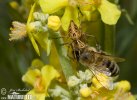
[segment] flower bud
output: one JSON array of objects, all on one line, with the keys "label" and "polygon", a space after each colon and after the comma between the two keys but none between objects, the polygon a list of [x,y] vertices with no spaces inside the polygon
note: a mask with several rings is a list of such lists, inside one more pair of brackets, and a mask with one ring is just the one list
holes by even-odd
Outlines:
[{"label": "flower bud", "polygon": [[117,89],[121,88],[125,91],[129,91],[131,87],[131,85],[128,81],[124,80],[119,82],[118,81],[115,85],[116,90]]},{"label": "flower bud", "polygon": [[43,23],[45,23],[49,15],[47,14],[42,13],[38,12],[34,12],[33,15],[35,20],[40,21]]},{"label": "flower bud", "polygon": [[9,3],[10,6],[15,9],[18,9],[19,7],[18,3],[15,1],[13,1]]},{"label": "flower bud", "polygon": [[86,88],[82,88],[80,89],[80,93],[83,97],[87,97],[90,96],[91,92],[91,89],[88,87],[84,87]]},{"label": "flower bud", "polygon": [[60,28],[61,24],[60,18],[57,16],[49,16],[48,19],[48,28],[52,29],[52,30],[56,31]]}]

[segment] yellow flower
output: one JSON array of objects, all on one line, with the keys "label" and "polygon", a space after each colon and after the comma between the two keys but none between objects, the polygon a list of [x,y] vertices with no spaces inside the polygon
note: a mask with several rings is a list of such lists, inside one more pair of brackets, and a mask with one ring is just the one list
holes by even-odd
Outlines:
[{"label": "yellow flower", "polygon": [[[31,8],[27,22],[27,32],[30,39],[35,50],[40,57],[40,53],[39,48],[37,43],[39,43],[39,44],[47,53],[48,56],[50,53],[50,49],[52,41],[48,39],[48,33],[45,31],[47,30],[46,27],[43,27],[41,22],[37,21],[33,22],[34,21],[34,17],[33,14],[35,10],[36,3],[35,2]],[[38,32],[37,30],[38,27]]]},{"label": "yellow flower", "polygon": [[97,75],[93,77],[92,80],[93,85],[98,89],[103,88],[107,88],[105,89],[112,90],[113,88],[113,82],[111,77],[109,77],[106,75],[102,73],[97,73],[99,74],[95,74]]},{"label": "yellow flower", "polygon": [[30,68],[33,69],[41,69],[44,65],[44,63],[39,59],[34,59],[31,64]]},{"label": "yellow flower", "polygon": [[22,39],[27,36],[26,25],[22,23],[15,21],[12,22],[13,28],[9,29],[11,30],[11,34],[9,34],[10,38],[8,39],[11,40],[9,41]]},{"label": "yellow flower", "polygon": [[91,94],[91,89],[88,87],[84,87],[86,88],[81,88],[80,91],[81,96],[82,94],[82,97],[89,97]]},{"label": "yellow flower", "polygon": [[55,31],[56,31],[60,28],[61,24],[60,18],[57,16],[49,16],[48,19],[48,25],[47,23],[48,27],[48,28],[53,29]]},{"label": "yellow flower", "polygon": [[78,25],[80,24],[78,18],[78,12],[79,14],[77,7],[73,6],[70,6],[69,1],[70,0],[39,0],[39,3],[43,12],[46,13],[51,14],[56,12],[64,8],[65,10],[64,14],[61,19],[62,27],[66,32],[68,29],[68,27],[71,19],[72,20]]},{"label": "yellow flower", "polygon": [[19,6],[17,2],[16,1],[12,1],[9,3],[12,8],[17,9],[19,8]]},{"label": "yellow flower", "polygon": [[37,44],[32,33],[31,34],[31,29],[29,25],[30,23],[33,19],[33,13],[35,9],[36,4],[35,2],[31,8],[28,18],[27,23],[27,27],[28,35],[31,41],[34,48],[38,55],[40,55],[40,52]]},{"label": "yellow flower", "polygon": [[51,14],[59,10],[68,5],[68,0],[39,0],[39,3],[41,7],[43,12],[46,13]]},{"label": "yellow flower", "polygon": [[121,89],[125,91],[126,92],[130,90],[131,89],[131,85],[128,81],[125,80],[115,83],[115,89]]},{"label": "yellow flower", "polygon": [[121,14],[121,12],[118,8],[117,5],[114,4],[109,2],[108,0],[101,0],[101,2],[100,6],[97,7],[98,11],[100,12],[102,21],[107,24],[112,25],[116,24]]},{"label": "yellow flower", "polygon": [[[46,13],[51,14],[57,12],[62,9],[65,9],[65,11],[61,19],[62,27],[66,32],[68,29],[68,25],[69,27],[70,20],[74,20],[74,21],[79,27],[80,23],[79,20],[78,20],[80,16],[79,17],[80,13],[81,12],[82,12],[84,16],[88,21],[93,20],[90,18],[93,18],[94,14],[93,14],[96,9],[100,12],[101,18],[103,22],[107,24],[112,25],[116,24],[121,14],[121,12],[118,8],[117,5],[112,3],[107,0],[55,0],[57,1],[51,0],[39,0],[39,3],[41,8],[44,13]],[[97,16],[96,16],[97,18],[99,17]],[[79,10],[78,8],[79,6]]]},{"label": "yellow flower", "polygon": [[[117,5],[112,3],[107,0],[88,0],[90,1],[85,2],[87,1],[80,2],[87,5],[81,8],[84,9],[81,11],[85,12],[83,13],[87,15],[88,14],[88,20],[89,20],[89,17],[92,18],[93,14],[92,16],[92,13],[95,11],[96,8],[98,10],[101,16],[102,21],[107,24],[111,25],[115,25],[117,22],[121,14],[121,12],[118,8]],[[88,6],[90,5],[92,6],[88,7],[88,9],[85,9],[88,4]],[[91,13],[90,15],[89,13]],[[91,20],[93,19],[90,19]]]},{"label": "yellow flower", "polygon": [[[121,12],[118,8],[117,5],[112,3],[107,0],[87,0],[89,1],[85,1],[81,2],[81,4],[85,4],[86,6],[80,8],[82,8],[81,11],[82,9],[83,13],[87,15],[88,13],[87,19],[88,17],[88,21],[90,17],[91,18],[92,18],[93,15],[92,15],[94,12],[96,8],[99,12],[101,16],[102,21],[107,24],[111,25],[115,25],[117,22],[121,14]],[[87,5],[88,7],[90,4],[91,6],[87,8]],[[90,13],[92,14],[89,14]],[[91,20],[93,19],[90,19]]]},{"label": "yellow flower", "polygon": [[[103,98],[107,98],[104,100],[124,100],[122,99],[127,100],[135,100],[135,98],[129,91],[131,87],[129,82],[125,80],[123,81],[122,81],[114,83],[114,89],[112,90],[107,89],[103,88],[98,88],[94,86],[91,86],[92,94],[91,92],[91,97],[95,99],[96,100],[98,100],[99,98],[99,100]],[[94,81],[93,83],[95,84]]]},{"label": "yellow flower", "polygon": [[70,20],[73,20],[79,27],[80,23],[78,19],[78,16],[79,12],[77,8],[78,7],[74,7],[68,6],[65,8],[65,10],[64,14],[61,19],[62,24],[62,28],[66,31],[68,31],[69,23],[70,25]]},{"label": "yellow flower", "polygon": [[44,65],[46,66],[43,66],[41,70],[37,69],[29,69],[25,74],[24,76],[23,74],[22,80],[27,83],[33,86],[33,89],[28,92],[27,94],[30,94],[36,98],[36,100],[45,100],[45,97],[49,96],[48,95],[48,89],[52,81],[52,80],[56,79],[60,77],[60,74],[55,70],[53,66],[48,65]]}]

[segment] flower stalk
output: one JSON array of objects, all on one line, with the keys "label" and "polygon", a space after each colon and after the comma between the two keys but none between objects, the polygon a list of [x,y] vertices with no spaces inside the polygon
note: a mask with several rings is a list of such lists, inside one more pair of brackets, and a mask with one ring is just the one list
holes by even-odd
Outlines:
[{"label": "flower stalk", "polygon": [[114,53],[115,55],[115,26],[114,25],[112,26],[104,24],[106,25],[104,25],[105,31],[104,44],[104,51],[108,53],[113,55]]},{"label": "flower stalk", "polygon": [[[73,75],[73,70],[71,66],[70,61],[67,57],[67,52],[66,48],[61,44],[65,44],[64,43],[62,38],[57,38],[59,39],[53,39],[56,49],[58,53],[59,58],[61,66],[62,66],[62,69],[66,79],[66,80],[70,79],[68,78]],[[61,34],[59,32],[55,32],[51,30],[49,30],[50,36],[53,37],[61,37]]]}]

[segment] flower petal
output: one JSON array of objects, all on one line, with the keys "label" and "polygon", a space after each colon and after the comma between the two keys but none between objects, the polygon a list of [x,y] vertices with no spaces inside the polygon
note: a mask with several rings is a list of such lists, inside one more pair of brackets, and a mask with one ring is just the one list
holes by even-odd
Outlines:
[{"label": "flower petal", "polygon": [[65,8],[65,12],[61,20],[62,24],[62,29],[63,27],[64,31],[68,31],[69,23],[70,25],[70,20],[73,20],[79,27],[80,23],[78,19],[78,9],[75,7],[71,7],[69,6]]},{"label": "flower petal", "polygon": [[49,65],[45,65],[42,69],[41,71],[42,75],[42,79],[44,83],[42,84],[45,84],[45,88],[46,96],[48,94],[47,91],[48,88],[52,80],[59,77],[61,75],[56,71],[57,70],[53,68],[55,67]]},{"label": "flower petal", "polygon": [[121,14],[121,12],[118,8],[117,5],[113,4],[106,0],[102,0],[101,5],[97,8],[99,11],[100,12],[102,21],[107,24],[112,25],[116,24]]},{"label": "flower petal", "polygon": [[35,50],[40,57],[40,52],[37,44],[32,33],[30,32],[29,25],[32,20],[33,22],[33,13],[35,9],[36,4],[34,3],[32,7],[31,8],[27,22],[27,29],[28,35],[30,39]]},{"label": "flower petal", "polygon": [[60,18],[57,16],[49,16],[48,19],[48,28],[53,29],[55,31],[56,31],[60,28],[61,24]]},{"label": "flower petal", "polygon": [[43,32],[41,33],[35,33],[33,34],[35,39],[40,45],[47,53],[48,56],[50,54],[51,40],[48,39],[48,33]]},{"label": "flower petal", "polygon": [[86,88],[81,88],[80,91],[79,91],[83,98],[84,97],[89,97],[91,94],[91,89],[88,87],[84,87]]},{"label": "flower petal", "polygon": [[31,68],[33,69],[37,69],[35,68],[40,69],[44,66],[44,63],[39,59],[34,59],[31,64]]},{"label": "flower petal", "polygon": [[41,8],[44,13],[46,13],[50,14],[55,12],[68,5],[68,0],[39,0],[39,3]]},{"label": "flower petal", "polygon": [[37,77],[41,75],[40,70],[37,69],[31,70],[32,69],[28,70],[25,74],[24,76],[23,74],[22,80],[27,83],[31,84],[33,86],[37,78]]},{"label": "flower petal", "polygon": [[129,82],[125,80],[121,80],[123,81],[118,81],[120,82],[115,83],[115,88],[118,89],[122,89],[126,92],[130,90],[131,89],[131,85],[130,82]]},{"label": "flower petal", "polygon": [[39,48],[34,38],[34,36],[30,33],[28,33],[28,35],[30,39],[35,50],[38,55],[40,56],[40,53]]},{"label": "flower petal", "polygon": [[105,89],[112,90],[113,88],[113,81],[111,77],[109,77],[106,75],[102,73],[97,73],[96,76],[93,77],[92,80],[93,85],[98,89],[103,88],[107,88]]}]

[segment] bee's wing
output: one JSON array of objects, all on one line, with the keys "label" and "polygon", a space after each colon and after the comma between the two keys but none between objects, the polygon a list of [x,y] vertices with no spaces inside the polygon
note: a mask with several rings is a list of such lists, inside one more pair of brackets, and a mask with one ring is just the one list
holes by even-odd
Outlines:
[{"label": "bee's wing", "polygon": [[109,55],[103,55],[106,57],[111,60],[118,62],[124,62],[126,60],[124,58],[116,57]]},{"label": "bee's wing", "polygon": [[107,58],[113,61],[120,62],[124,62],[126,60],[123,58],[117,57],[103,53],[102,53],[94,52],[98,54],[99,54],[105,58]]},{"label": "bee's wing", "polygon": [[[108,77],[110,76],[105,73],[108,72],[108,73],[110,72],[106,70],[106,71],[102,69],[96,69],[98,68],[91,66],[93,67],[89,67],[90,71],[92,72],[94,76],[102,86],[109,90],[112,90],[113,88],[113,81],[112,77]],[[101,74],[105,74],[103,76]],[[103,77],[105,76],[106,74],[106,77]],[[103,71],[104,71],[104,72],[103,73]]]}]

